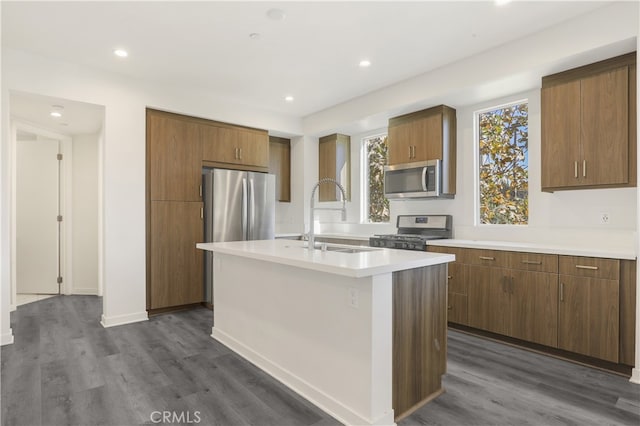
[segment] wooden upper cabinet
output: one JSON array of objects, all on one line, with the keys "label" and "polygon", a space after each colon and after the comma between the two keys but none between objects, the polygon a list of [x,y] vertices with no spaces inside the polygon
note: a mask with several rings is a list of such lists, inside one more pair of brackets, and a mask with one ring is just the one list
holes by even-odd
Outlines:
[{"label": "wooden upper cabinet", "polygon": [[202,125],[203,129],[202,134],[202,147],[203,145],[202,158],[204,161],[225,163],[261,167],[269,167],[269,142],[267,132],[259,130],[218,126],[214,125]]},{"label": "wooden upper cabinet", "polygon": [[290,145],[290,139],[269,136],[269,173],[276,175],[276,200],[282,202],[291,202],[290,178],[291,174]]},{"label": "wooden upper cabinet", "polygon": [[[319,139],[319,179],[328,178],[334,179],[344,187],[348,201],[350,199],[350,182],[351,178],[350,149],[350,136],[339,134],[334,134],[323,137]],[[341,197],[339,189],[335,185],[328,183],[320,185],[318,189],[319,197],[319,201],[340,201]]]},{"label": "wooden upper cabinet", "polygon": [[625,184],[628,180],[628,77],[628,66],[582,79],[581,88],[582,133],[581,133],[583,161],[582,170],[583,184],[587,185],[614,184]]},{"label": "wooden upper cabinet", "polygon": [[566,187],[578,185],[578,164],[580,156],[580,81],[575,81],[569,83],[543,88],[541,97],[543,114],[541,126],[542,138],[542,188],[557,187]]},{"label": "wooden upper cabinet", "polygon": [[542,109],[542,137],[541,150],[542,156],[541,185],[543,191],[586,188],[635,186],[637,169],[636,158],[636,77],[635,52],[543,78],[541,95]]},{"label": "wooden upper cabinet", "polygon": [[392,165],[440,159],[444,161],[446,156],[455,155],[456,116],[455,109],[442,105],[439,106],[393,118],[389,120],[388,137],[389,151],[388,164]]},{"label": "wooden upper cabinet", "polygon": [[200,130],[198,125],[173,118],[160,112],[147,110],[147,175],[150,200],[179,201],[200,201],[201,169],[201,157]]}]

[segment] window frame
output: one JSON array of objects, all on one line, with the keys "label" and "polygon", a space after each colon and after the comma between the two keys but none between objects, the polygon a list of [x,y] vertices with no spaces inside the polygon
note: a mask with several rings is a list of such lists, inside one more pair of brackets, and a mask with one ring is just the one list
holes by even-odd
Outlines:
[{"label": "window frame", "polygon": [[[509,107],[515,105],[526,103],[529,108],[530,102],[529,98],[520,98],[515,100],[501,103],[484,108],[479,109],[474,111],[473,125],[474,149],[474,203],[474,217],[473,222],[475,227],[511,228],[516,227],[524,228],[529,226],[531,219],[530,214],[528,216],[526,224],[501,224],[481,223],[480,212],[480,143],[479,120],[480,114]],[[529,129],[530,112],[528,109],[527,124],[527,129]],[[527,141],[527,149],[529,152],[529,138]],[[529,172],[529,161],[527,161],[527,169]],[[530,183],[530,175],[528,175],[527,182]],[[527,194],[528,200],[530,200],[529,194]],[[530,204],[529,206],[529,213],[530,213]]]},{"label": "window frame", "polygon": [[368,156],[367,141],[371,139],[388,137],[388,131],[382,131],[374,133],[361,137],[360,168],[360,188],[361,192],[360,203],[360,223],[370,225],[388,225],[391,221],[391,213],[388,222],[374,222],[369,220],[369,189],[368,184],[369,176],[368,169],[369,171]]}]

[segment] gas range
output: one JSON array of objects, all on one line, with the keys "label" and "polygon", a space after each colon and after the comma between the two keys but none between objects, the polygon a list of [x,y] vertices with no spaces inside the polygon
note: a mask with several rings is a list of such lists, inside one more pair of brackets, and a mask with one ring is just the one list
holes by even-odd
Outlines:
[{"label": "gas range", "polygon": [[397,234],[375,235],[369,239],[369,245],[373,247],[380,247],[422,251],[426,250],[427,241],[437,239],[446,239],[452,237],[452,216],[448,215],[399,215],[397,219]]}]

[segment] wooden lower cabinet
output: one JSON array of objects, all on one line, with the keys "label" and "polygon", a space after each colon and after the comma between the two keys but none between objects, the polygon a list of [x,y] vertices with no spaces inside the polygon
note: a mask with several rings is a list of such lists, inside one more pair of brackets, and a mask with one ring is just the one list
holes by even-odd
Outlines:
[{"label": "wooden lower cabinet", "polygon": [[503,276],[500,269],[491,267],[475,265],[468,265],[468,322],[469,326],[488,331],[500,334],[507,334],[508,328],[509,312],[508,308],[509,304],[509,295],[505,290]]},{"label": "wooden lower cabinet", "polygon": [[150,269],[148,278],[153,285],[148,287],[148,304],[147,308],[151,310],[203,302],[203,251],[196,248],[196,244],[203,241],[203,221],[201,217],[202,202],[151,201],[149,256]]},{"label": "wooden lower cabinet", "polygon": [[558,337],[559,348],[566,350],[617,363],[619,359],[619,281],[566,275],[560,275],[560,291]]},{"label": "wooden lower cabinet", "polygon": [[557,348],[558,342],[558,274],[516,270],[510,270],[508,278],[510,282],[511,297],[509,322],[510,328],[508,335],[512,337]]}]

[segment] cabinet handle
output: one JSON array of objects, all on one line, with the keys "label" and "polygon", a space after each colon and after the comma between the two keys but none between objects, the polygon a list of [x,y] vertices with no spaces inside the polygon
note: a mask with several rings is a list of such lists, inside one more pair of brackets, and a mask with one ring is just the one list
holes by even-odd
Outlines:
[{"label": "cabinet handle", "polygon": [[478,257],[482,260],[486,260],[495,261],[495,257],[481,256]]},{"label": "cabinet handle", "polygon": [[412,157],[412,146],[407,147],[409,148],[409,159],[413,158]]},{"label": "cabinet handle", "polygon": [[575,161],[574,164],[574,174],[575,178],[578,178],[578,161]]},{"label": "cabinet handle", "polygon": [[204,215],[204,211],[203,207],[201,207],[200,212],[200,218],[203,219]]},{"label": "cabinet handle", "polygon": [[534,261],[526,260],[522,260],[521,263],[525,264],[540,265],[543,263],[540,261]]},{"label": "cabinet handle", "polygon": [[453,306],[452,305],[448,305],[447,308],[447,310],[452,310],[453,308]]},{"label": "cabinet handle", "polygon": [[564,300],[564,283],[560,283],[560,302],[563,302]]},{"label": "cabinet handle", "polygon": [[239,153],[239,157],[238,159],[242,160],[242,148],[238,148]]},{"label": "cabinet handle", "polygon": [[199,196],[202,197],[203,193],[202,185],[199,185]]},{"label": "cabinet handle", "polygon": [[576,265],[576,268],[579,269],[596,270],[600,269],[599,268],[598,266],[592,266],[580,265]]},{"label": "cabinet handle", "polygon": [[451,280],[453,277],[450,275],[448,275],[447,278],[449,280]]},{"label": "cabinet handle", "polygon": [[583,177],[586,177],[586,160],[583,160]]}]

